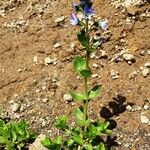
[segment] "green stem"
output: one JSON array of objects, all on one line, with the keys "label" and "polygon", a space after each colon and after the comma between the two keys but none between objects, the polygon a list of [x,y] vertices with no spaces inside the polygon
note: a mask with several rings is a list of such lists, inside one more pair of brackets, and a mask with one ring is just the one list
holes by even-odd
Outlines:
[{"label": "green stem", "polygon": [[[85,78],[84,79],[84,93],[86,97],[87,98],[88,98],[88,81],[87,77]],[[88,116],[87,115],[88,103],[88,99],[86,99],[84,102],[84,120],[87,120]],[[85,28],[86,36],[88,39],[89,41],[89,37],[88,24],[88,19],[86,19],[86,23]],[[90,54],[87,50],[86,52],[86,68],[89,68],[89,58]],[[86,127],[83,129],[86,130]]]}]

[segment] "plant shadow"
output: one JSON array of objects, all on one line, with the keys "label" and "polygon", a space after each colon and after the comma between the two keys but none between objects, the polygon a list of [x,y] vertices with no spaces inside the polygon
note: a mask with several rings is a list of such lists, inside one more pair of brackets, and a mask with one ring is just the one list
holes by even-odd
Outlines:
[{"label": "plant shadow", "polygon": [[[109,128],[110,129],[112,130],[113,129],[117,127],[117,122],[113,119],[111,119],[115,116],[118,116],[126,111],[126,106],[128,105],[132,106],[135,104],[133,103],[129,103],[127,102],[126,104],[126,97],[120,94],[116,95],[118,96],[112,98],[112,101],[109,102],[107,107],[102,107],[102,109],[100,111],[100,116],[110,123]],[[106,145],[108,149],[109,150],[114,146],[119,146],[117,142],[116,143],[117,137],[118,136],[107,136],[107,138],[105,142]]]}]

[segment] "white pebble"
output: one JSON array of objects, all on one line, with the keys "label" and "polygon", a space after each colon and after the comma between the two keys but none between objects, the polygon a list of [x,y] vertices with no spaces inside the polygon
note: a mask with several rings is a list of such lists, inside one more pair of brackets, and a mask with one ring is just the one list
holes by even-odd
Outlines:
[{"label": "white pebble", "polygon": [[148,68],[144,68],[142,72],[143,76],[146,77],[150,74],[150,69]]},{"label": "white pebble", "polygon": [[144,105],[143,109],[144,108],[146,110],[150,109],[149,108],[149,106],[148,105]]},{"label": "white pebble", "polygon": [[67,101],[72,101],[73,100],[70,94],[64,94],[63,97],[64,100]]},{"label": "white pebble", "polygon": [[20,108],[20,105],[18,103],[14,103],[11,107],[11,108],[13,112],[17,112]]},{"label": "white pebble", "polygon": [[33,62],[36,63],[38,62],[38,59],[36,55],[33,59]]},{"label": "white pebble", "polygon": [[149,120],[146,116],[142,115],[141,116],[141,123],[145,124],[149,123]]},{"label": "white pebble", "polygon": [[53,60],[48,57],[46,57],[45,60],[45,65],[51,64],[55,61]]},{"label": "white pebble", "polygon": [[61,45],[60,43],[56,43],[55,45],[54,43],[54,48],[58,48],[62,46]]},{"label": "white pebble", "polygon": [[133,54],[131,54],[125,53],[124,55],[123,53],[123,58],[127,61],[135,61],[135,58]]}]

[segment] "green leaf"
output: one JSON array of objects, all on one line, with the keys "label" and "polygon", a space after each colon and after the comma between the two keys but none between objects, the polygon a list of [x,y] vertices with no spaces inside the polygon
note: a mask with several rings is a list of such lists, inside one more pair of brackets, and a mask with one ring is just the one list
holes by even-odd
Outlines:
[{"label": "green leaf", "polygon": [[86,37],[85,33],[81,32],[77,33],[77,35],[78,39],[82,46],[86,48],[87,50],[89,46],[89,39],[90,38]]},{"label": "green leaf", "polygon": [[79,72],[83,70],[86,69],[86,60],[78,56],[76,58],[75,56],[74,63],[74,68],[76,72],[81,73]]},{"label": "green leaf", "polygon": [[54,140],[55,145],[56,144],[61,145],[62,141],[62,137],[60,136],[58,137]]},{"label": "green leaf", "polygon": [[98,96],[100,91],[100,86],[98,85],[94,86],[89,92],[89,99],[92,99]]},{"label": "green leaf", "polygon": [[84,114],[80,108],[77,108],[74,114],[75,116],[75,120],[77,124],[77,125],[84,126],[84,122],[85,124],[84,119]]},{"label": "green leaf", "polygon": [[69,139],[67,142],[67,146],[70,147],[74,142],[74,140],[73,139]]},{"label": "green leaf", "polygon": [[52,145],[52,144],[51,140],[47,137],[45,137],[45,139],[41,141],[42,145],[46,147],[46,148],[50,148]]},{"label": "green leaf", "polygon": [[86,69],[82,70],[81,69],[80,74],[85,78],[89,77],[93,74],[92,73],[90,70]]},{"label": "green leaf", "polygon": [[74,136],[72,137],[74,141],[75,142],[81,145],[85,144],[84,143],[83,137],[84,136],[80,135],[74,134],[76,135],[72,135]]},{"label": "green leaf", "polygon": [[0,136],[0,144],[6,144],[7,142],[7,138],[2,136]]},{"label": "green leaf", "polygon": [[93,150],[93,146],[90,144],[89,144],[84,148],[87,150]]},{"label": "green leaf", "polygon": [[101,142],[96,148],[96,150],[106,150],[105,145]]},{"label": "green leaf", "polygon": [[98,120],[97,123],[97,124],[99,127],[102,133],[111,134],[112,132],[112,131],[108,129],[108,128],[110,124],[108,121],[104,122],[105,121],[102,122]]},{"label": "green leaf", "polygon": [[84,95],[78,93],[72,92],[70,92],[71,97],[75,100],[80,101],[84,100]]},{"label": "green leaf", "polygon": [[91,120],[84,120],[84,114],[82,109],[81,108],[77,108],[75,112],[74,113],[75,117],[75,121],[77,125],[82,126],[84,126],[89,125],[90,121]]},{"label": "green leaf", "polygon": [[55,126],[60,129],[63,130],[67,128],[67,123],[66,125],[67,121],[67,116],[63,115],[64,116],[60,116],[56,121]]},{"label": "green leaf", "polygon": [[88,133],[87,134],[88,138],[92,139],[95,138],[95,137],[100,135],[101,133],[101,132],[98,127],[92,124],[91,123],[88,127]]}]

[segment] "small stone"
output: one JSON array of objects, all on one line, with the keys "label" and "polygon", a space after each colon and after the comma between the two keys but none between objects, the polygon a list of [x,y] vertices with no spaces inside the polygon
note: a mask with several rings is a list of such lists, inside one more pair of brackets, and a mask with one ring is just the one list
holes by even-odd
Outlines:
[{"label": "small stone", "polygon": [[21,106],[20,108],[20,112],[24,112],[26,108],[24,107],[26,106]]},{"label": "small stone", "polygon": [[119,77],[119,72],[115,71],[116,70],[112,70],[110,71],[111,77],[113,80],[120,78]]},{"label": "small stone", "polygon": [[128,106],[127,104],[126,109],[130,111],[132,110],[132,107],[129,105]]},{"label": "small stone", "polygon": [[62,46],[61,45],[60,43],[56,43],[55,45],[54,43],[54,48],[58,48]]},{"label": "small stone", "polygon": [[127,61],[129,61],[134,62],[135,60],[135,58],[133,54],[131,54],[125,53],[124,55],[123,53],[123,58]]},{"label": "small stone", "polygon": [[137,75],[138,74],[137,71],[135,71],[129,75],[129,79],[135,79],[135,78]]},{"label": "small stone", "polygon": [[71,50],[74,50],[75,46],[75,43],[72,42],[70,45]]},{"label": "small stone", "polygon": [[141,56],[145,56],[145,51],[144,50],[140,52],[140,54]]},{"label": "small stone", "polygon": [[145,104],[143,108],[146,110],[150,109],[149,108],[149,106]]},{"label": "small stone", "polygon": [[49,101],[48,98],[43,98],[42,101],[43,103],[47,103]]},{"label": "small stone", "polygon": [[20,104],[16,103],[15,103],[11,106],[11,110],[14,112],[15,112],[19,111],[20,107]]},{"label": "small stone", "polygon": [[150,55],[150,50],[148,50],[147,54]]},{"label": "small stone", "polygon": [[22,72],[22,69],[20,68],[16,71],[20,73]]},{"label": "small stone", "polygon": [[143,76],[146,78],[150,73],[150,69],[148,68],[144,68],[142,72]]},{"label": "small stone", "polygon": [[55,61],[53,60],[48,57],[46,57],[45,60],[45,65],[48,65],[53,63]]},{"label": "small stone", "polygon": [[33,59],[33,62],[36,63],[38,62],[38,59],[36,55]]},{"label": "small stone", "polygon": [[100,50],[101,54],[101,58],[106,58],[107,57],[107,53],[103,50]]},{"label": "small stone", "polygon": [[150,121],[149,120],[146,116],[142,115],[141,116],[141,123],[146,124]]},{"label": "small stone", "polygon": [[99,77],[98,74],[92,74],[92,78],[98,78]]},{"label": "small stone", "polygon": [[90,56],[91,59],[93,59],[97,56],[96,55],[95,53],[91,53]]},{"label": "small stone", "polygon": [[64,94],[63,97],[64,100],[70,102],[73,100],[73,99],[70,94]]},{"label": "small stone", "polygon": [[55,23],[59,23],[64,21],[65,20],[65,16],[61,16],[61,17],[55,19]]},{"label": "small stone", "polygon": [[150,68],[150,62],[146,63],[145,62],[144,67]]},{"label": "small stone", "polygon": [[100,66],[98,64],[94,63],[93,62],[93,67],[98,68]]}]

